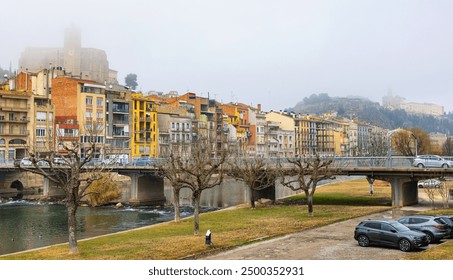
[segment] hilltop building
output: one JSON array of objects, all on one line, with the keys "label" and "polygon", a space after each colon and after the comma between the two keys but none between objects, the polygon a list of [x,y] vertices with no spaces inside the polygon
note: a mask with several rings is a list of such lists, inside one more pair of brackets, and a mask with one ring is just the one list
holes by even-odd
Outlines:
[{"label": "hilltop building", "polygon": [[74,27],[70,27],[65,30],[64,47],[44,48],[28,47],[23,51],[19,60],[19,69],[23,71],[35,73],[45,69],[50,69],[54,67],[80,79],[91,80],[101,83],[117,83],[117,71],[109,69],[109,64],[105,50],[90,48],[82,48],[81,43],[81,31]]}]

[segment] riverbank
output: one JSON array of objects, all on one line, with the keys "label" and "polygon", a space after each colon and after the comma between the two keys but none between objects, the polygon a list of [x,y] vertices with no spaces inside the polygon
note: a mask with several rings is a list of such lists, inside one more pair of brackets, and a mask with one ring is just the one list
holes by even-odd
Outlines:
[{"label": "riverbank", "polygon": [[[176,222],[168,222],[134,230],[90,239],[79,242],[79,254],[69,255],[67,245],[60,245],[38,250],[11,255],[1,256],[0,259],[54,259],[93,260],[97,259],[110,260],[152,260],[168,260],[192,258],[197,255],[214,253],[259,241],[268,239],[364,215],[390,209],[390,186],[386,184],[375,184],[374,196],[369,195],[369,185],[365,179],[333,183],[320,188],[315,195],[314,210],[314,217],[308,216],[306,205],[293,204],[265,205],[260,205],[252,211],[246,204],[227,210],[202,214],[200,218],[200,236],[193,236],[193,219],[189,218]],[[204,234],[209,228],[212,233],[212,239],[216,247],[212,248],[204,244]],[[296,196],[297,201],[304,196]]]}]

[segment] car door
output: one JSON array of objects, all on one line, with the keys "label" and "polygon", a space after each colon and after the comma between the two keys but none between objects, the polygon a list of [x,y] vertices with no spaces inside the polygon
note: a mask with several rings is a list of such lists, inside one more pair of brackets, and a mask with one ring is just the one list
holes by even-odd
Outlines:
[{"label": "car door", "polygon": [[365,232],[369,239],[371,243],[381,243],[381,238],[380,234],[381,230],[381,224],[377,222],[368,222],[364,224],[364,226],[366,229],[366,231]]},{"label": "car door", "polygon": [[382,223],[381,226],[380,239],[382,244],[391,246],[395,246],[398,242],[398,237],[397,230],[392,226],[388,224],[384,223]]}]

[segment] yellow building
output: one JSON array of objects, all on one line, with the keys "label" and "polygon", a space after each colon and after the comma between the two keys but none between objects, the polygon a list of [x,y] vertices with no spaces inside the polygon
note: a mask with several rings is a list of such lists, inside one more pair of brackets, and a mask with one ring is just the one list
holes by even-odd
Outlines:
[{"label": "yellow building", "polygon": [[143,156],[158,157],[158,126],[157,111],[154,105],[154,102],[144,97],[141,93],[132,94],[132,127],[131,148],[131,157],[138,157]]}]

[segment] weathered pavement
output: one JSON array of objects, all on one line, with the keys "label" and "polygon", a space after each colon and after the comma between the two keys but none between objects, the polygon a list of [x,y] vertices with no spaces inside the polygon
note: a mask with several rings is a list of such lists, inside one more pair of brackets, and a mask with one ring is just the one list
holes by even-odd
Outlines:
[{"label": "weathered pavement", "polygon": [[422,210],[422,205],[414,207],[405,207],[370,215],[352,219],[317,228],[254,244],[241,247],[214,255],[204,256],[203,259],[218,260],[397,260],[415,252],[403,252],[396,248],[369,247],[365,248],[359,246],[353,237],[355,226],[362,220],[372,218],[379,218],[396,219],[401,216],[413,213]]}]

